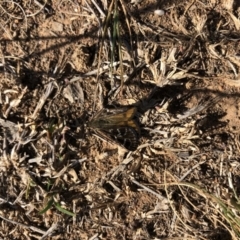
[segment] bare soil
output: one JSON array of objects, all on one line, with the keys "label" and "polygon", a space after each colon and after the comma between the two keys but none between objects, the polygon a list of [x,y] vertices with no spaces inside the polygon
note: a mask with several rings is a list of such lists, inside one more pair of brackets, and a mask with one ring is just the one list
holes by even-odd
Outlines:
[{"label": "bare soil", "polygon": [[[0,1],[0,54],[1,58],[0,69],[0,223],[0,239],[151,239],[204,239],[217,240],[240,239],[239,193],[240,173],[240,105],[239,101],[240,73],[240,1],[197,0],[187,1],[126,0],[30,1],[9,1]],[[138,147],[135,151],[129,151],[108,136],[99,138],[99,134],[88,126],[89,121],[108,109],[113,112],[136,107],[137,112],[135,117],[141,131]],[[126,121],[126,116],[116,118],[115,130]]]}]

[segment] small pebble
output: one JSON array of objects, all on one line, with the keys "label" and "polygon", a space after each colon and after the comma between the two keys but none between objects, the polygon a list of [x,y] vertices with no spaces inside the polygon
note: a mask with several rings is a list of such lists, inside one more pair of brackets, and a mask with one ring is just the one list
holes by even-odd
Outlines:
[{"label": "small pebble", "polygon": [[154,12],[156,15],[163,16],[165,13],[165,11],[160,9],[159,10],[155,10]]},{"label": "small pebble", "polygon": [[55,21],[52,23],[52,30],[56,32],[62,32],[63,30],[63,24]]}]

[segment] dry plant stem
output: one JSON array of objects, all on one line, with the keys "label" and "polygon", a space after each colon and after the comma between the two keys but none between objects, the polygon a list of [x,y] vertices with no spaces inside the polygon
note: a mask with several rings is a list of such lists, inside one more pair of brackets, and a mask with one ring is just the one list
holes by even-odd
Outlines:
[{"label": "dry plant stem", "polygon": [[[100,72],[101,58],[101,54],[102,52],[104,39],[106,35],[108,23],[110,18],[113,7],[114,0],[112,0],[112,1],[108,10],[108,14],[105,18],[105,20],[102,27],[103,28],[101,36],[99,51],[98,56],[98,62],[97,71],[96,82],[98,83],[99,78]],[[97,85],[95,91],[94,98],[94,102],[93,109],[95,109],[97,96],[98,90],[98,84]]]},{"label": "dry plant stem", "polygon": [[0,215],[0,219],[1,218],[4,220],[8,222],[24,228],[29,229],[35,232],[41,233],[42,234],[46,234],[46,231],[44,231],[38,228],[31,226],[16,222],[17,221],[10,220]]},{"label": "dry plant stem", "polygon": [[48,98],[52,92],[54,88],[53,83],[54,82],[50,82],[47,86],[45,92],[39,101],[38,105],[36,107],[34,112],[31,117],[32,119],[36,119],[37,117],[37,115],[42,108]]},{"label": "dry plant stem", "polygon": [[[9,39],[12,40],[13,38],[12,34],[11,33],[5,26],[0,23],[0,26],[4,31]],[[4,58],[3,56],[2,58]]]},{"label": "dry plant stem", "polygon": [[166,198],[165,198],[159,194],[155,192],[147,187],[141,184],[137,181],[135,179],[131,178],[131,181],[140,187],[141,187],[146,191],[156,196],[161,200],[166,200]]},{"label": "dry plant stem", "polygon": [[[93,70],[81,75],[78,76],[80,77],[75,77],[70,80],[71,83],[77,81],[81,80],[81,76],[83,79],[83,77],[87,77],[92,76],[98,74],[98,71],[100,76],[103,72],[104,72],[109,69],[110,65],[109,67],[109,63],[108,65],[101,67],[98,69]],[[113,65],[114,67],[119,65],[120,62],[118,61],[116,62],[114,62]]]},{"label": "dry plant stem", "polygon": [[59,224],[52,224],[52,225],[45,233],[40,239],[41,240],[43,240],[49,236],[52,235],[53,232],[57,229],[58,225]]},{"label": "dry plant stem", "polygon": [[4,132],[3,145],[3,158],[6,162],[8,158],[7,153],[7,139],[6,132]]},{"label": "dry plant stem", "polygon": [[184,115],[178,115],[178,119],[182,120],[188,117],[193,116],[193,115],[202,111],[205,109],[206,109],[212,105],[213,105],[219,101],[220,99],[220,97],[218,96],[214,98],[209,100],[202,104],[197,105],[197,106],[192,108],[188,110],[184,113],[182,114]]},{"label": "dry plant stem", "polygon": [[[183,225],[184,226],[190,231],[194,231],[193,230],[190,226],[186,225],[184,221],[181,218],[177,212],[174,206],[173,205],[172,201],[171,201],[169,193],[167,188],[168,184],[166,180],[166,175],[167,171],[164,171],[164,184],[163,184],[165,188],[165,193],[166,191],[167,196],[170,206],[172,209],[174,213],[174,217],[177,217],[178,219]],[[173,228],[173,223],[172,226]]]},{"label": "dry plant stem", "polygon": [[[91,0],[94,5],[98,10],[101,15],[101,17],[106,17],[106,15],[105,14],[97,4],[95,1],[96,0]],[[88,6],[90,6],[87,2],[87,0],[85,0]]]},{"label": "dry plant stem", "polygon": [[99,238],[97,238],[99,235],[99,233],[98,233],[94,235],[90,238],[88,239],[90,240],[94,240]]},{"label": "dry plant stem", "polygon": [[45,7],[46,3],[46,2],[43,4],[42,5],[39,1],[35,0],[34,1],[37,5],[43,9]]},{"label": "dry plant stem", "polygon": [[[172,174],[166,171],[164,173],[165,184],[159,184],[165,186],[165,190],[168,196],[169,196],[167,188],[169,186],[186,186],[191,188],[197,191],[202,197],[210,199],[215,203],[219,205],[221,210],[215,208],[224,219],[239,233],[240,233],[240,229],[237,229],[240,224],[240,220],[234,213],[231,209],[230,206],[227,206],[226,203],[219,198],[213,195],[208,193],[205,189],[202,189],[198,186],[197,185],[186,182],[175,182],[167,183],[166,180],[166,176],[167,174],[171,176],[171,177],[175,179],[172,175]],[[180,221],[188,228],[189,228],[182,220],[180,216],[178,215],[170,201],[170,205]],[[234,239],[236,239],[235,235],[235,231],[233,235],[232,231],[221,221],[219,219],[218,222],[219,222],[225,226],[231,234]]]},{"label": "dry plant stem", "polygon": [[112,179],[120,173],[123,172],[127,165],[128,164],[132,161],[133,161],[133,158],[131,157],[127,157],[129,158],[124,159],[122,163],[121,164],[117,166],[112,169],[102,177],[101,182],[101,186],[108,178]]},{"label": "dry plant stem", "polygon": [[[114,20],[113,27],[113,36],[111,58],[111,66],[113,65],[114,61],[115,48],[116,46],[118,50],[118,54],[120,62],[120,78],[121,82],[119,94],[120,94],[120,98],[122,95],[123,85],[124,83],[123,74],[123,65],[122,50],[121,52],[122,45],[121,41],[119,25],[120,25],[119,18],[118,2],[115,0],[114,5],[114,12],[113,16]],[[111,69],[111,78],[113,78],[112,76],[113,70],[113,66]],[[127,17],[125,13],[125,17],[127,20]],[[112,87],[113,89],[113,85],[112,83]]]},{"label": "dry plant stem", "polygon": [[89,4],[87,0],[85,0],[85,2],[87,6],[86,10],[87,8],[89,11],[90,12],[94,15],[97,20],[100,26],[101,24],[101,22],[97,16],[92,8]]},{"label": "dry plant stem", "polygon": [[46,12],[47,11],[49,10],[46,8],[45,7],[47,3],[48,0],[45,0],[44,3],[45,4],[41,4],[39,1],[35,0],[34,0],[35,4],[39,6],[40,8],[38,11],[32,14],[26,15],[27,17],[31,17],[35,16],[40,13],[44,8]]},{"label": "dry plant stem", "polygon": [[[13,1],[11,1],[3,0],[2,3],[5,3],[3,2],[8,3],[13,3],[19,7],[20,10],[21,8],[21,12],[22,11],[24,16],[26,17],[25,12],[21,6],[21,5]],[[22,17],[17,17],[13,15],[12,15],[6,10],[5,9],[0,3],[0,8],[9,16],[12,18],[17,19],[22,19]]]},{"label": "dry plant stem", "polygon": [[179,180],[180,181],[181,181],[187,177],[187,175],[189,175],[192,171],[205,162],[207,161],[203,161],[201,162],[200,162],[195,165],[184,174]]},{"label": "dry plant stem", "polygon": [[7,119],[9,112],[10,114],[11,109],[14,108],[18,107],[18,106],[20,103],[23,97],[26,93],[27,91],[27,87],[25,87],[22,91],[22,92],[19,97],[15,100],[15,99],[10,102],[10,105],[6,111],[4,115]]},{"label": "dry plant stem", "polygon": [[[128,13],[130,13],[130,11],[127,6],[125,2],[123,1],[125,0],[120,0],[121,4],[122,4],[122,8],[125,16],[125,20],[127,24],[129,34],[130,40],[131,51],[133,49],[133,45],[132,34],[130,25],[130,21],[131,19],[129,17]],[[130,54],[132,56],[131,60],[133,61],[134,67],[135,65],[135,61],[132,55],[132,51]]]}]

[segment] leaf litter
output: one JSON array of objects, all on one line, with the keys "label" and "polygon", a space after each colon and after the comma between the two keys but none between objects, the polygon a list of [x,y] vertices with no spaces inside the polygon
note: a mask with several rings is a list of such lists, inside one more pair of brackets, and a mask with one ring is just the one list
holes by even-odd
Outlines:
[{"label": "leaf litter", "polygon": [[[240,232],[239,207],[239,100],[239,22],[238,18],[239,6],[232,1],[203,0],[189,2],[178,0],[156,2],[151,0],[135,1],[113,0],[109,1],[95,0],[76,1],[19,1],[4,1],[0,3],[1,59],[0,103],[1,109],[0,123],[1,229],[0,237],[6,239],[198,239],[239,239]],[[97,112],[103,109],[119,109],[123,107],[135,107],[141,131],[140,143],[136,151],[128,151],[117,144],[94,137],[87,124]]]}]

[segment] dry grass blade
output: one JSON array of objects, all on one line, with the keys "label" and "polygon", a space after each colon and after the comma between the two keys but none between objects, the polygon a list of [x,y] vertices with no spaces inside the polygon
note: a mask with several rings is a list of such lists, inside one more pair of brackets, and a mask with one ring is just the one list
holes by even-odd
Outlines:
[{"label": "dry grass blade", "polygon": [[[119,21],[119,16],[117,0],[115,0],[114,7],[114,13],[113,17],[114,21],[113,26],[113,45],[111,55],[112,55],[111,62],[111,66],[113,66],[113,64],[115,61],[114,54],[115,56],[115,48],[117,45],[120,66],[120,76],[121,82],[120,91],[120,95],[122,95],[122,89],[124,81],[123,76],[123,62],[121,48],[122,47],[120,34]],[[112,67],[111,74],[112,76],[113,70],[113,69]]]},{"label": "dry grass blade", "polygon": [[[169,197],[168,191],[168,187],[173,186],[178,186],[180,189],[180,186],[184,187],[188,187],[192,189],[199,194],[205,198],[210,200],[215,204],[215,210],[224,217],[225,220],[229,223],[232,228],[232,230],[228,229],[234,239],[239,239],[240,235],[240,217],[231,209],[237,205],[233,204],[232,206],[230,205],[225,201],[218,197],[214,196],[214,195],[209,193],[205,190],[194,184],[185,182],[170,182],[170,183],[166,181],[166,175],[170,175],[175,181],[175,178],[169,172],[165,171],[165,181],[164,185],[168,196]],[[189,225],[188,227],[185,222],[183,222],[181,218],[177,212],[176,214],[180,221],[189,229]],[[227,226],[220,220],[218,221],[222,224],[226,227]],[[176,213],[175,207],[174,208],[172,204],[171,206],[174,210]],[[221,211],[221,213],[218,209],[218,205],[220,207]],[[233,210],[239,210],[239,207],[238,207]],[[192,203],[190,204],[197,208],[197,206],[194,206]],[[218,217],[216,216],[215,215],[215,220]],[[214,218],[213,216],[210,217]],[[233,200],[232,203],[234,202]],[[192,228],[191,231],[193,230]]]},{"label": "dry grass blade", "polygon": [[36,119],[37,117],[37,115],[42,108],[45,103],[49,97],[52,92],[54,88],[54,84],[55,83],[51,82],[46,86],[44,94],[42,95],[38,103],[38,104],[35,109],[34,112],[31,117],[32,119]]},{"label": "dry grass blade", "polygon": [[[1,37],[0,62],[0,182],[1,188],[0,211],[0,239],[76,239],[179,239],[224,240],[239,239],[240,231],[239,177],[240,173],[240,106],[239,97],[240,56],[238,4],[234,0],[222,1],[211,0],[191,1],[176,0],[166,1],[85,0],[81,1],[67,0],[44,0],[22,1],[2,0],[0,4],[0,33]],[[100,134],[106,141],[100,141],[92,135],[93,130]],[[104,114],[92,118],[96,109],[103,109]]]},{"label": "dry grass blade", "polygon": [[20,104],[23,97],[26,93],[27,91],[27,87],[25,87],[22,91],[20,95],[20,96],[17,97],[17,99],[12,100],[10,103],[8,108],[4,114],[4,118],[5,117],[7,118],[12,108],[14,108],[18,107],[19,103]]},{"label": "dry grass blade", "polygon": [[195,107],[192,108],[181,115],[178,115],[178,118],[181,120],[185,118],[187,118],[194,115],[215,104],[220,101],[221,98],[218,96],[212,99],[208,100],[201,104],[200,103]]},{"label": "dry grass blade", "polygon": [[28,229],[33,230],[31,231],[37,232],[42,234],[46,234],[46,232],[36,227],[27,225],[25,224],[19,223],[15,221],[7,219],[0,215],[0,218],[15,225]]}]

